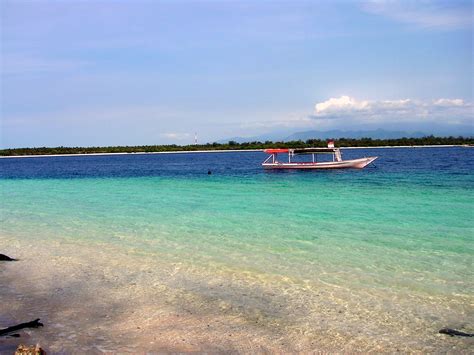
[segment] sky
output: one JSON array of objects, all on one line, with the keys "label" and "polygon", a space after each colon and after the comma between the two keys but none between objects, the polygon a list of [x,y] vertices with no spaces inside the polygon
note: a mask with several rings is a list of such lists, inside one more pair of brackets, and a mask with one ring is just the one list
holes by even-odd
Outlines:
[{"label": "sky", "polygon": [[0,90],[0,147],[139,145],[158,144],[192,144],[196,132],[199,144],[238,136],[249,137],[274,132],[286,135],[299,131],[356,130],[377,129],[415,131],[444,135],[455,134],[474,135],[473,70],[473,1],[381,1],[234,1],[56,0],[0,0]]}]

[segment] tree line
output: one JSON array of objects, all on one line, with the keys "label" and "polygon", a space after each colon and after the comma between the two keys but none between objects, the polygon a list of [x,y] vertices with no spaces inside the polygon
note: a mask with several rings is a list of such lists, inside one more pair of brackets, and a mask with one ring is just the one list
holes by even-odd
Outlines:
[{"label": "tree line", "polygon": [[[257,149],[280,148],[294,148],[327,147],[327,140],[317,139],[309,139],[305,141],[300,140],[296,141],[280,142],[267,141],[263,142],[258,141],[239,143],[235,141],[230,141],[226,143],[215,143],[184,145],[162,145],[128,146],[88,147],[43,147],[6,149],[0,150],[0,156],[43,155],[66,154],[114,153],[133,153],[195,151],[202,150],[236,150]],[[369,147],[392,146],[411,146],[434,145],[474,145],[474,137],[443,137],[427,136],[420,138],[378,139],[366,138],[342,138],[334,140],[336,147]]]}]

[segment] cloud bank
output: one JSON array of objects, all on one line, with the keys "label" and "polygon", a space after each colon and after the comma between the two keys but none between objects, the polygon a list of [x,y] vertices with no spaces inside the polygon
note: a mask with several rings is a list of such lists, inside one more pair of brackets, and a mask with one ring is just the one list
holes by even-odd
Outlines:
[{"label": "cloud bank", "polygon": [[459,99],[442,98],[434,100],[426,101],[410,99],[390,100],[381,101],[359,100],[355,98],[347,96],[342,96],[338,98],[333,98],[317,103],[314,108],[314,114],[310,117],[320,122],[329,121],[347,124],[373,124],[382,125],[392,123],[429,123],[455,125],[464,125],[468,126],[473,124],[473,107],[472,103]]}]

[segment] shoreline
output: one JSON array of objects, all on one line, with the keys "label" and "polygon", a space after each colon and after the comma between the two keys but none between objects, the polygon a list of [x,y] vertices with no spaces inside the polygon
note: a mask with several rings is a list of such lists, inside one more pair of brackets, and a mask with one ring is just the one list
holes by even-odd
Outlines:
[{"label": "shoreline", "polygon": [[[181,154],[204,153],[220,153],[243,152],[262,152],[266,149],[240,149],[218,150],[201,150],[173,151],[151,152],[128,152],[106,153],[81,153],[59,154],[47,154],[25,155],[20,155],[0,156],[0,159],[23,158],[52,157],[60,157],[83,156],[94,156],[129,155],[165,154]],[[338,147],[341,149],[379,149],[410,148],[446,148],[457,147],[472,148],[472,146],[466,145],[415,145],[411,146],[373,146],[351,147]]]}]

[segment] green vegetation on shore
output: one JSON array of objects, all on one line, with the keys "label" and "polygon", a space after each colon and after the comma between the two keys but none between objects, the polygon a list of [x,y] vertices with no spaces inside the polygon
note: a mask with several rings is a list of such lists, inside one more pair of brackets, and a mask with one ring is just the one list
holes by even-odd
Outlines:
[{"label": "green vegetation on shore", "polygon": [[[252,142],[238,143],[234,141],[230,141],[227,143],[212,143],[193,145],[163,145],[129,146],[89,147],[53,147],[19,148],[0,150],[0,156],[42,155],[65,154],[115,153],[167,152],[180,151],[217,150],[236,150],[255,149],[278,148],[327,147],[327,140],[311,139],[304,141],[274,142],[270,141],[262,142]],[[434,145],[474,145],[474,137],[440,137],[429,136],[421,138],[377,139],[365,138],[356,139],[348,138],[335,139],[335,145],[338,147],[366,147],[389,146],[411,146]]]}]

